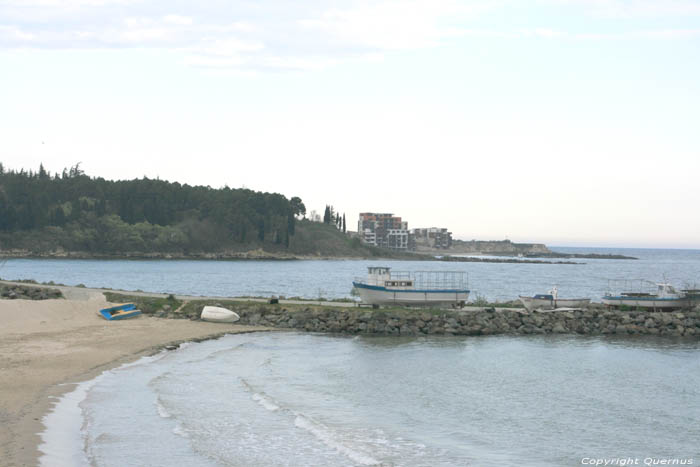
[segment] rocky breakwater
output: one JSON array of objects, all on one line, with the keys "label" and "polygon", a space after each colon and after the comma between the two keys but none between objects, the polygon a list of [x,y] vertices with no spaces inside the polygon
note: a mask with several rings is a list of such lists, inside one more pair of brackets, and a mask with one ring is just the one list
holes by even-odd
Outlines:
[{"label": "rocky breakwater", "polygon": [[[241,318],[238,324],[260,325],[271,327],[296,329],[305,331],[356,334],[399,335],[415,336],[420,335],[481,335],[510,334],[525,335],[532,334],[631,335],[646,335],[700,337],[700,309],[677,312],[613,311],[602,308],[593,308],[582,311],[561,311],[528,313],[511,309],[447,310],[380,309],[305,306],[293,306],[229,302],[216,304],[235,310]],[[204,304],[198,304],[185,313],[167,312],[156,313],[161,317],[197,319]]]},{"label": "rocky breakwater", "polygon": [[34,300],[42,300],[63,298],[61,291],[55,289],[18,285],[0,284],[0,299],[11,299]]}]

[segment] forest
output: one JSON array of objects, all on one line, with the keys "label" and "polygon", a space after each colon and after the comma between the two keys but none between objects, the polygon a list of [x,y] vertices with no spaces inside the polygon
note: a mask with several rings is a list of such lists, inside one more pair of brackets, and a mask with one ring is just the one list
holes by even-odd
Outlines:
[{"label": "forest", "polygon": [[299,197],[288,199],[279,193],[265,193],[252,190],[189,185],[148,178],[115,181],[86,175],[78,164],[60,173],[50,174],[41,165],[37,171],[6,169],[0,161],[0,250],[17,249],[39,252],[62,250],[109,254],[132,252],[188,253],[257,248],[280,250],[288,249],[299,221],[306,215],[306,208]]}]

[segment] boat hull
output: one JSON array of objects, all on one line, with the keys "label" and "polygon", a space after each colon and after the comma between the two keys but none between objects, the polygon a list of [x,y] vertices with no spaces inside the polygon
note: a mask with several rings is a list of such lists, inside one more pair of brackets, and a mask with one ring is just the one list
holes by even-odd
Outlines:
[{"label": "boat hull", "polygon": [[238,321],[240,318],[238,314],[230,310],[224,308],[212,306],[205,306],[202,311],[200,317],[203,321],[223,323],[232,323]]},{"label": "boat hull", "polygon": [[99,310],[99,314],[109,321],[118,320],[132,318],[142,314],[140,310],[136,309],[134,304],[123,304]]},{"label": "boat hull", "polygon": [[590,303],[590,298],[574,298],[570,299],[566,298],[562,299],[551,299],[528,297],[519,296],[519,299],[528,311],[539,309],[575,308],[582,308],[587,307]]},{"label": "boat hull", "polygon": [[673,309],[689,307],[692,302],[686,298],[671,298],[649,297],[619,296],[604,296],[601,302],[605,305],[612,306],[624,306],[657,309]]},{"label": "boat hull", "polygon": [[394,289],[390,288],[365,284],[355,282],[353,283],[363,303],[375,305],[429,306],[446,305],[451,305],[463,303],[468,299],[469,294],[469,290],[463,289],[438,289],[430,290]]}]

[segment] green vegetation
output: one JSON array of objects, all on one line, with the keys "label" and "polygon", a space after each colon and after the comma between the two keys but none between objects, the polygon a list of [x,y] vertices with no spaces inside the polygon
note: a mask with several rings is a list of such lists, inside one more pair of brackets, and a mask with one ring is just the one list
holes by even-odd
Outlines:
[{"label": "green vegetation", "polygon": [[41,166],[38,172],[6,170],[0,162],[0,251],[15,249],[38,255],[59,252],[77,252],[90,256],[114,255],[196,257],[211,254],[226,257],[235,257],[249,251],[259,251],[283,257],[296,255],[345,256],[387,256],[387,252],[367,247],[343,233],[341,218],[337,214],[333,223],[324,224],[305,220],[306,208],[299,196],[288,199],[281,194],[256,192],[252,190],[195,186],[145,178],[141,179],[114,181],[90,177],[81,170],[79,164],[58,174],[51,175]]},{"label": "green vegetation", "polygon": [[280,194],[255,192],[251,190],[192,186],[145,178],[139,180],[115,181],[89,177],[77,166],[51,177],[41,166],[38,172],[6,171],[0,167],[0,239],[4,248],[23,248],[38,251],[64,250],[109,253],[133,252],[169,252],[214,251],[239,245],[275,245],[288,246],[290,238],[295,232],[296,216],[306,210],[298,197],[293,203]]},{"label": "green vegetation", "polygon": [[104,292],[105,299],[112,303],[134,303],[138,309],[147,314],[151,314],[163,309],[166,304],[172,310],[176,310],[181,306],[183,302],[177,299],[172,295],[165,297],[151,297],[137,296],[111,292]]},{"label": "green vegetation", "polygon": [[306,220],[298,221],[296,232],[287,250],[291,253],[297,255],[313,255],[341,257],[345,256],[350,257],[381,257],[396,256],[392,252],[363,244],[358,237],[350,237],[332,225]]}]

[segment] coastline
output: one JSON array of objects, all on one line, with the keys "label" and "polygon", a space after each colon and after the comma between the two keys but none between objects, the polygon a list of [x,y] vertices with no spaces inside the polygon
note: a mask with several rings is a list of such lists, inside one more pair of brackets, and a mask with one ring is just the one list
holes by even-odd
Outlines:
[{"label": "coastline", "polygon": [[3,323],[0,333],[0,366],[4,380],[0,388],[0,457],[6,466],[36,466],[41,454],[38,449],[41,442],[40,433],[43,429],[43,419],[58,398],[74,389],[78,383],[92,379],[105,371],[167,349],[175,348],[184,342],[208,340],[230,334],[271,330],[263,326],[228,325],[184,320],[165,320],[144,316],[131,320],[107,322],[95,312],[108,303],[101,293],[89,293],[77,298],[38,301],[24,300],[0,300],[0,319]]},{"label": "coastline", "polygon": [[[34,253],[26,251],[5,250],[0,252],[0,260],[15,259],[74,260],[155,260],[177,261],[181,260],[200,261],[305,261],[313,260],[318,261],[343,261],[362,260],[385,261],[429,261],[452,262],[491,263],[543,264],[560,264],[575,265],[586,264],[576,261],[571,261],[566,259],[584,259],[593,257],[582,255],[577,257],[573,255],[549,257],[542,259],[531,259],[535,257],[512,258],[502,254],[495,255],[482,252],[469,253],[469,256],[459,256],[463,253],[448,253],[437,251],[430,253],[404,253],[395,255],[377,256],[367,256],[300,255],[268,252],[260,250],[232,253],[203,253],[189,254],[156,252],[152,253],[130,252],[118,254],[105,254],[82,252],[63,252]],[[611,257],[607,259],[638,259],[629,257],[617,258]],[[605,259],[601,254],[594,259]],[[564,260],[553,260],[549,258],[560,258]],[[492,256],[503,256],[503,258],[497,258]]]}]

